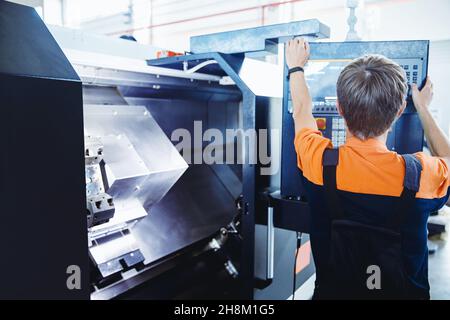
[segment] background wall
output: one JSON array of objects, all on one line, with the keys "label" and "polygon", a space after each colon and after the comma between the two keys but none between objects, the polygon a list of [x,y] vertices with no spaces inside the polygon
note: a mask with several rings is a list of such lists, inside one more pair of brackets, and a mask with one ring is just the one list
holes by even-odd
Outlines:
[{"label": "background wall", "polygon": [[[304,19],[317,18],[331,27],[331,37],[329,41],[344,41],[347,31],[347,23],[348,11],[345,0],[159,0],[15,0],[19,2],[34,6],[46,23],[81,29],[90,32],[116,37],[125,34],[132,34],[139,42],[182,52],[189,49],[189,37],[195,35]],[[432,107],[434,114],[445,131],[449,133],[450,115],[450,91],[446,88],[450,80],[450,0],[360,0],[357,12],[358,21],[357,30],[363,40],[391,40],[428,39],[432,41],[429,73],[435,83],[435,99]]]}]

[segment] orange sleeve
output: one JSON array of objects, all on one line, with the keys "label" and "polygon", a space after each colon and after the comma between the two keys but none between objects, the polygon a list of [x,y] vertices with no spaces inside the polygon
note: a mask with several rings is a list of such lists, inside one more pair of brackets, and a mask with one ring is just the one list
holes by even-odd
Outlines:
[{"label": "orange sleeve", "polygon": [[421,152],[415,154],[421,162],[423,169],[421,175],[421,179],[419,191],[417,195],[418,198],[430,199],[441,198],[447,194],[450,183],[449,176],[449,171],[447,165],[443,159],[437,157],[433,157]]},{"label": "orange sleeve", "polygon": [[294,144],[297,156],[297,164],[299,169],[303,171],[303,175],[311,182],[319,185],[323,185],[322,168],[322,158],[324,150],[332,147],[331,141],[328,139],[323,137],[320,131],[308,128],[303,128],[295,137]]}]

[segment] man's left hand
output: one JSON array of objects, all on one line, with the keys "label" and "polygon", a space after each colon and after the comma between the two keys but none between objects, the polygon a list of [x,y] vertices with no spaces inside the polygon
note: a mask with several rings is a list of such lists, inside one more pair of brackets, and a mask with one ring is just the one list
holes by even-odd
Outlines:
[{"label": "man's left hand", "polygon": [[291,40],[286,43],[286,62],[289,69],[296,67],[304,67],[308,61],[310,54],[310,48],[309,43],[302,38],[296,38]]}]

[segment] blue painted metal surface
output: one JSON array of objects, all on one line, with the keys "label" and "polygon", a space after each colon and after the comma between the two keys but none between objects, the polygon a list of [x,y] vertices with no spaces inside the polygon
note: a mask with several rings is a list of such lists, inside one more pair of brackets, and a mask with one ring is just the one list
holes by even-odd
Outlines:
[{"label": "blue painted metal surface", "polygon": [[361,56],[365,54],[380,54],[393,59],[418,58],[423,58],[427,60],[429,41],[423,40],[417,40],[415,41],[374,41],[366,42],[362,41],[348,42],[321,42],[311,43],[311,60],[318,59],[353,59]]},{"label": "blue painted metal surface", "polygon": [[218,52],[227,54],[252,53],[259,53],[263,55],[269,53],[277,53],[276,49],[276,45],[296,36],[303,36],[315,39],[329,38],[330,30],[328,26],[315,19],[300,21],[278,24],[246,29],[211,34],[191,37],[190,42],[190,48],[191,52],[195,53]]}]

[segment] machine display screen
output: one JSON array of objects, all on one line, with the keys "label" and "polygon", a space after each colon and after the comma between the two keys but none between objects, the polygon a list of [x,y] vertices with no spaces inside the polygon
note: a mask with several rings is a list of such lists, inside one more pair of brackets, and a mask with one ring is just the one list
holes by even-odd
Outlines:
[{"label": "machine display screen", "polygon": [[310,93],[313,100],[321,101],[332,100],[336,100],[336,84],[339,76],[342,70],[351,60],[313,60],[309,62],[305,71],[306,80],[310,89]]},{"label": "machine display screen", "polygon": [[[313,113],[316,119],[318,127],[326,137],[330,138],[334,146],[339,146],[345,143],[346,134],[344,122],[343,118],[339,116],[336,104],[336,84],[339,76],[342,70],[351,60],[343,59],[337,59],[333,60],[310,60],[305,70],[305,75],[312,99],[313,107]],[[289,112],[292,112],[292,101],[289,101]]]},{"label": "machine display screen", "polygon": [[[337,112],[336,107],[336,84],[341,71],[351,60],[343,59],[337,60],[310,60],[305,70],[305,76],[313,102],[313,113],[332,113]],[[289,112],[292,112],[292,105],[290,102],[289,107]]]},{"label": "machine display screen", "polygon": [[[310,60],[305,69],[305,76],[309,88],[313,106],[313,114],[317,122],[318,127],[325,137],[331,139],[333,146],[337,147],[343,145],[346,139],[346,133],[344,119],[339,115],[336,104],[337,97],[336,88],[337,81],[341,72],[352,60],[350,59],[324,59],[322,60]],[[420,59],[396,59],[396,62],[404,69],[408,84],[417,83],[422,79],[422,71],[420,67],[422,62]],[[288,107],[288,111],[292,114],[292,102],[289,96]]]}]

